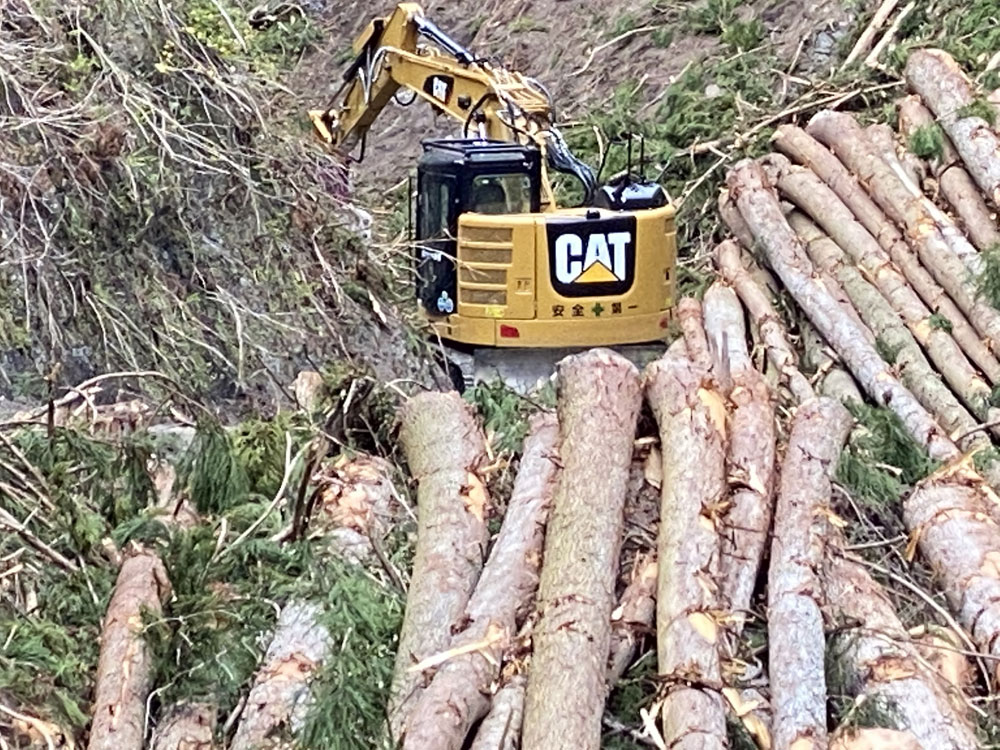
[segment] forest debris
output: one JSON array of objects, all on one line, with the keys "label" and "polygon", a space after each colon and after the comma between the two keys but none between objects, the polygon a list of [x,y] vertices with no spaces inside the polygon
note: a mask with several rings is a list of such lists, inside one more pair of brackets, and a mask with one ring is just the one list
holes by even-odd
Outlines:
[{"label": "forest debris", "polygon": [[183,702],[167,709],[153,736],[152,746],[153,750],[214,750],[214,734],[217,721],[217,708],[214,704],[199,702]]},{"label": "forest debris", "polygon": [[316,411],[319,407],[324,393],[325,385],[321,374],[315,371],[304,370],[299,372],[292,384],[293,395],[300,408],[309,413]]},{"label": "forest debris", "polygon": [[463,747],[469,728],[489,711],[489,687],[499,676],[502,657],[513,637],[521,615],[527,612],[536,592],[545,528],[557,476],[559,427],[555,414],[543,413],[533,419],[503,523],[479,581],[469,601],[464,619],[469,625],[451,641],[450,652],[475,644],[475,648],[463,654],[457,654],[443,663],[417,702],[406,725],[403,740],[403,749],[456,750]]},{"label": "forest debris", "polygon": [[796,355],[790,344],[780,317],[773,307],[765,289],[751,278],[742,264],[738,246],[729,239],[717,245],[715,256],[720,275],[734,288],[756,322],[765,346],[768,359],[779,373],[797,401],[805,401],[815,395],[811,385],[798,368]]},{"label": "forest debris", "polygon": [[956,695],[961,695],[971,689],[974,677],[973,668],[963,650],[964,645],[952,631],[936,626],[920,626],[910,631],[910,635],[914,640],[915,645],[925,659],[952,688]]},{"label": "forest debris", "polygon": [[934,113],[954,144],[971,176],[996,206],[1000,207],[1000,137],[990,128],[990,123],[977,114],[972,107],[976,99],[972,83],[951,56],[942,50],[926,48],[911,51],[904,69],[904,75],[909,86]]},{"label": "forest debris", "polygon": [[140,552],[125,559],[120,569],[104,621],[93,705],[93,715],[88,750],[143,750],[145,734],[146,699],[152,687],[152,654],[143,636],[144,618],[149,615],[158,616],[162,613],[162,603],[170,597],[171,586],[166,570],[158,556],[147,552]]},{"label": "forest debris", "polygon": [[512,676],[500,687],[493,699],[490,711],[480,724],[470,750],[517,750],[523,722],[525,694],[527,676],[519,673]]},{"label": "forest debris", "polygon": [[772,267],[800,306],[823,336],[834,348],[868,394],[878,403],[895,411],[916,441],[927,448],[932,458],[945,461],[957,457],[957,448],[913,395],[901,385],[874,347],[869,344],[850,318],[844,316],[838,304],[822,285],[813,278],[808,259],[800,241],[784,218],[775,193],[765,182],[762,170],[753,161],[743,160],[732,169],[726,178],[741,212],[763,249]]},{"label": "forest debris", "polygon": [[721,748],[727,746],[719,651],[719,547],[718,518],[726,496],[725,463],[726,447],[725,424],[719,424],[711,408],[712,398],[722,400],[714,390],[707,371],[697,361],[668,354],[648,367],[644,377],[648,398],[660,429],[664,472],[658,543],[659,569],[656,602],[658,672],[667,685],[663,705],[663,741],[670,748]]},{"label": "forest debris", "polygon": [[[969,357],[985,374],[992,383],[1000,383],[1000,363],[969,322],[965,315],[918,260],[900,232],[837,157],[803,129],[790,125],[781,125],[776,131],[774,142],[778,149],[799,163],[808,167],[832,189],[859,221],[878,242],[931,310],[947,320],[954,337]],[[825,227],[830,234],[835,234],[833,227]]]},{"label": "forest debris", "polygon": [[802,320],[800,324],[804,353],[802,362],[816,373],[815,378],[819,380],[818,395],[828,396],[844,404],[852,402],[863,403],[864,399],[851,375],[843,368],[833,352],[808,320]]},{"label": "forest debris", "polygon": [[472,411],[457,393],[424,392],[410,399],[404,407],[400,438],[410,469],[418,487],[418,525],[416,549],[390,694],[389,717],[393,738],[400,738],[409,714],[431,676],[409,668],[449,648],[454,631],[462,622],[468,602],[479,577],[488,541],[488,530],[481,502],[482,483],[477,476],[485,460],[486,441]]},{"label": "forest debris", "polygon": [[775,747],[802,750],[826,747],[826,685],[824,665],[825,639],[821,609],[823,602],[823,587],[818,575],[829,530],[831,483],[840,453],[852,421],[845,408],[831,399],[819,398],[801,405],[796,412],[782,469],[776,509],[768,582],[768,605],[769,671],[773,717],[772,731]]},{"label": "forest debris", "polygon": [[872,18],[859,37],[841,65],[841,70],[845,69],[862,56],[867,54],[873,43],[878,32],[885,24],[898,4],[899,0],[882,0]]},{"label": "forest debris", "polygon": [[560,435],[562,468],[546,537],[538,598],[539,619],[533,631],[533,653],[527,685],[522,750],[596,749],[600,746],[601,723],[606,693],[605,684],[610,641],[610,623],[624,521],[623,510],[641,399],[639,376],[634,365],[609,349],[596,349],[563,359],[558,366]]},{"label": "forest debris", "polygon": [[918,486],[904,502],[904,520],[920,551],[941,578],[942,586],[952,610],[983,652],[1000,657],[1000,526],[991,515],[994,501],[979,479],[960,468],[950,467],[931,476]]},{"label": "forest debris", "polygon": [[926,135],[939,132],[941,141],[940,154],[933,154],[926,158],[942,194],[961,219],[969,237],[979,250],[984,251],[995,245],[1000,245],[1000,233],[987,205],[974,181],[959,160],[959,156],[947,135],[940,130],[932,114],[923,104],[918,96],[910,95],[897,102],[900,130],[912,145],[916,133],[920,132]]},{"label": "forest debris", "polygon": [[246,701],[237,730],[230,745],[230,750],[261,750],[265,748],[291,748],[293,735],[301,726],[311,704],[310,683],[329,656],[332,645],[329,632],[321,621],[322,607],[316,604],[292,600],[282,609],[270,644]]},{"label": "forest debris", "polygon": [[860,564],[831,551],[824,567],[825,588],[832,617],[830,627],[836,634],[829,650],[847,676],[847,689],[855,696],[893,706],[896,728],[909,730],[924,748],[948,748],[952,750],[975,750],[977,743],[973,728],[961,710],[960,692],[949,692],[951,686],[921,658],[920,649],[910,639],[885,593]]}]

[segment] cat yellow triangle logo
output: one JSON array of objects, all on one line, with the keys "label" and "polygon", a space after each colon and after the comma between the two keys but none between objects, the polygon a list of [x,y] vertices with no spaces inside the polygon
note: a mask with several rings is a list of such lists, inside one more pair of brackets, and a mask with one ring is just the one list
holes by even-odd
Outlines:
[{"label": "cat yellow triangle logo", "polygon": [[599,262],[595,262],[575,280],[578,283],[589,283],[614,282],[618,280],[614,273],[603,264]]}]

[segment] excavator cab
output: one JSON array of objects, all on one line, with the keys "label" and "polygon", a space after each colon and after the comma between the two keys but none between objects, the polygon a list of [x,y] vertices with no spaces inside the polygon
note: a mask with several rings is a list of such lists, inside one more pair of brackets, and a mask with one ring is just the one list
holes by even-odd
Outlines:
[{"label": "excavator cab", "polygon": [[456,311],[458,282],[457,244],[459,217],[464,214],[507,215],[538,213],[541,207],[541,155],[537,148],[508,142],[471,139],[442,139],[423,142],[424,153],[418,165],[415,252],[418,298],[430,316],[448,316]]}]

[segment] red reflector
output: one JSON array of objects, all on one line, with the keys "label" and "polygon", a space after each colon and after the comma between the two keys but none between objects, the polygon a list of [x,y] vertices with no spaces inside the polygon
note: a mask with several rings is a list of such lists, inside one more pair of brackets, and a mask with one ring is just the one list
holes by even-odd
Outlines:
[{"label": "red reflector", "polygon": [[665,317],[660,319],[659,323],[660,329],[664,329],[668,328],[669,322],[669,317]]},{"label": "red reflector", "polygon": [[501,324],[499,333],[501,338],[519,338],[519,331],[516,327],[508,325]]}]

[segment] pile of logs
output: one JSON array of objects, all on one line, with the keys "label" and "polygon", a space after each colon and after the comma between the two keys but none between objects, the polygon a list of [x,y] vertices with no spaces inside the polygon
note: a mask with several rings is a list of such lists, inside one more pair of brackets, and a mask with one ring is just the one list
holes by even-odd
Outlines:
[{"label": "pile of logs", "polygon": [[[987,461],[981,476],[970,455],[991,450],[1000,416],[992,395],[1000,380],[1000,313],[981,297],[974,280],[999,237],[993,213],[1000,203],[1000,137],[973,112],[971,86],[947,54],[926,49],[912,54],[905,74],[915,94],[899,102],[901,138],[884,126],[861,127],[849,114],[821,111],[804,129],[786,124],[774,136],[778,153],[735,165],[719,208],[735,237],[716,248],[719,278],[700,300],[682,299],[676,314],[683,334],[645,373],[609,350],[592,350],[559,363],[557,412],[535,418],[500,533],[488,550],[486,524],[492,504],[483,489],[484,438],[455,393],[413,397],[404,415],[404,443],[421,505],[418,549],[389,708],[393,739],[412,750],[599,748],[607,694],[629,665],[644,634],[654,634],[661,691],[644,719],[643,742],[669,749],[729,747],[727,721],[741,723],[761,748],[977,748],[962,652],[1000,657],[1000,482],[1000,463]],[[908,432],[942,466],[900,501],[914,551],[935,570],[950,607],[955,638],[924,639],[906,630],[888,594],[847,546],[831,502],[834,472],[854,421],[843,403],[865,399],[895,412]],[[656,549],[633,565],[630,581],[618,578],[629,466],[644,399],[658,423],[661,501]],[[826,664],[835,658],[857,705],[870,701],[891,706],[883,727],[830,733]],[[736,655],[741,632],[760,592],[766,601],[767,679],[750,690]],[[809,320],[818,375],[807,377],[771,296],[783,287]],[[906,135],[937,122],[944,129],[942,153],[925,162],[907,150]],[[783,403],[792,415],[780,447],[776,406]]]}]

